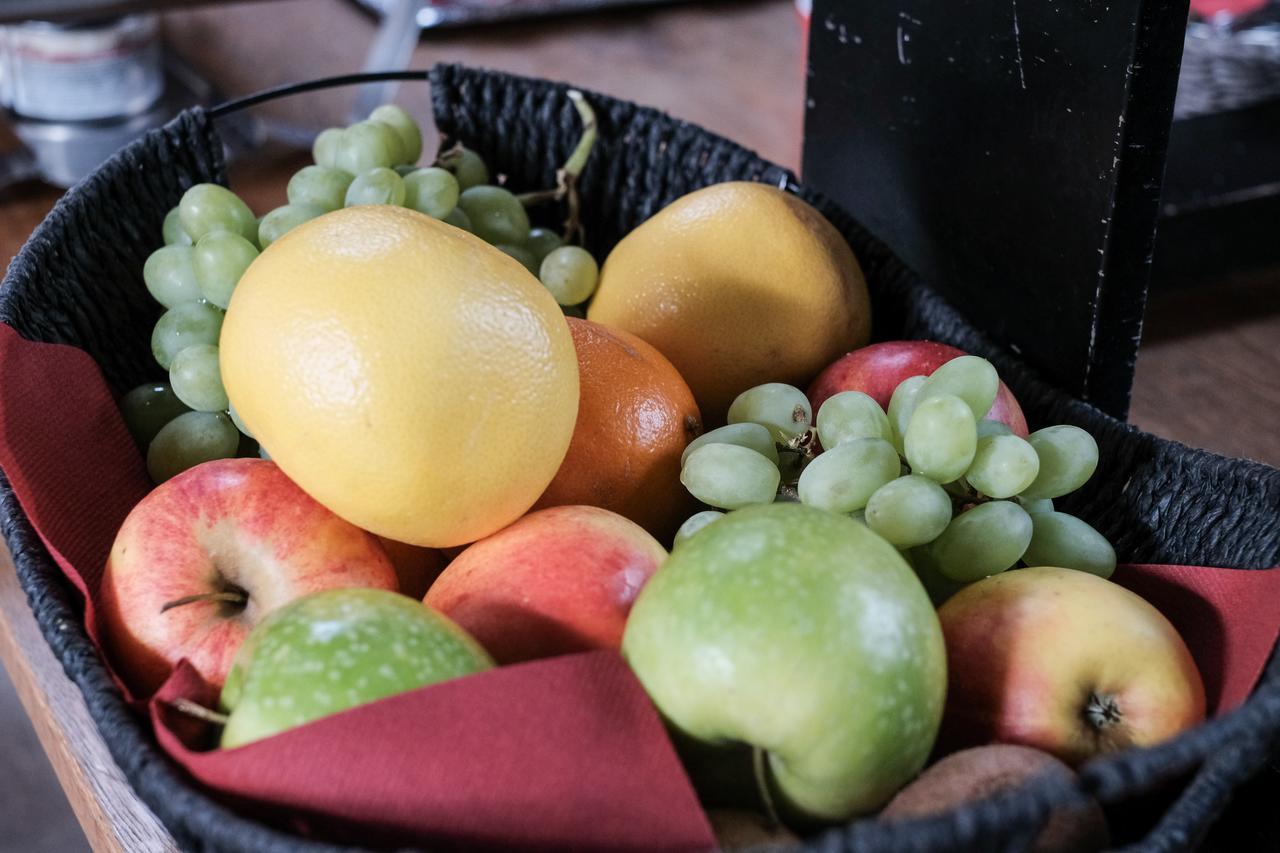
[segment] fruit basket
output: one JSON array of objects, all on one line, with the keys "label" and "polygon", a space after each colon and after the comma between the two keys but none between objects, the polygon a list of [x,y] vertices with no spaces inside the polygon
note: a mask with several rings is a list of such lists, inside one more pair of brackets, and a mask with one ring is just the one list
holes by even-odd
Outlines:
[{"label": "fruit basket", "polygon": [[[675,199],[708,184],[739,179],[776,185],[805,199],[826,215],[850,243],[865,270],[874,306],[874,339],[928,338],[990,358],[1034,422],[1077,424],[1096,436],[1100,449],[1099,475],[1063,505],[1108,536],[1124,561],[1261,569],[1280,564],[1280,472],[1261,464],[1215,456],[1143,433],[1053,389],[965,320],[856,222],[785,170],[722,138],[653,110],[591,94],[599,125],[599,150],[580,177],[588,250],[602,258],[619,239]],[[158,240],[165,215],[192,184],[227,180],[215,115],[195,109],[125,149],[65,196],[14,260],[0,292],[0,320],[28,340],[71,345],[89,353],[116,394],[147,379],[153,368],[145,340],[158,312],[138,274]],[[864,820],[811,838],[812,850],[1022,850],[1054,807],[1076,805],[1090,795],[1107,804],[1159,790],[1169,804],[1144,842],[1151,849],[1182,849],[1200,838],[1239,786],[1260,769],[1280,731],[1280,663],[1271,661],[1254,693],[1242,706],[1156,748],[1124,751],[1083,766],[1078,782],[1047,777],[1014,791],[937,817],[890,824]],[[204,850],[344,850],[254,818],[201,790],[158,746],[151,729],[121,695],[84,628],[80,601],[20,506],[7,479],[0,482],[0,520],[22,584],[49,644],[79,688],[113,755],[138,793],[185,848]],[[438,66],[429,73],[435,120],[442,134],[470,145],[518,187],[547,186],[576,142],[579,126],[564,85],[453,66]]]}]

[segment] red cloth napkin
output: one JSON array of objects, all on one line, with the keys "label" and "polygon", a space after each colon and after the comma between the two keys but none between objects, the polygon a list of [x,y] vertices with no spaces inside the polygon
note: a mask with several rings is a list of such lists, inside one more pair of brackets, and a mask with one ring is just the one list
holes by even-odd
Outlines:
[{"label": "red cloth napkin", "polygon": [[[715,838],[657,714],[627,666],[616,654],[595,652],[504,668],[385,699],[233,751],[198,752],[188,747],[200,733],[153,699],[150,707],[160,745],[195,777],[225,798],[268,819],[355,843],[455,842],[460,846],[536,850],[709,850]],[[0,464],[25,512],[62,571],[85,596],[86,624],[97,641],[94,609],[104,564],[119,524],[150,488],[142,461],[96,364],[81,349],[26,341],[0,323]],[[190,669],[180,668],[156,697],[184,696],[211,706],[216,698]]]},{"label": "red cloth napkin", "polygon": [[[238,805],[300,829],[355,841],[428,841],[535,849],[709,849],[714,845],[709,827],[653,708],[625,664],[614,654],[596,652],[508,667],[386,699],[230,752],[200,751],[200,731],[156,700],[149,705],[161,746],[198,780]],[[103,566],[118,524],[149,488],[143,466],[97,367],[84,352],[70,347],[27,342],[0,324],[0,463],[27,515],[69,580],[86,595],[86,620],[94,637],[93,607]],[[1114,577],[1161,608],[1185,638],[1204,676],[1210,709],[1221,714],[1241,704],[1256,683],[1280,630],[1280,570],[1249,571],[1183,566],[1126,566]],[[215,697],[191,670],[180,668],[159,693],[159,700],[182,696],[210,705]]]}]

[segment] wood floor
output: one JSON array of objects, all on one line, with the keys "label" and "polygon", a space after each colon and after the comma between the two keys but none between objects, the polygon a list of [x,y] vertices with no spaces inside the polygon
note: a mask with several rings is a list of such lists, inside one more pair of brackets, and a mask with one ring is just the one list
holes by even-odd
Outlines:
[{"label": "wood floor", "polygon": [[[802,45],[790,0],[756,0],[752,2],[710,4],[490,30],[472,34],[437,34],[423,41],[414,57],[416,67],[448,60],[576,81],[615,95],[659,107],[741,141],[770,158],[794,166],[798,161],[803,84]],[[1134,386],[1131,420],[1141,428],[1199,447],[1280,465],[1280,270],[1231,277],[1193,290],[1162,294],[1158,282],[1151,301]],[[235,93],[357,68],[373,31],[367,19],[342,0],[285,0],[180,12],[168,16],[169,34],[188,58],[217,78],[225,92]],[[4,676],[0,673],[0,853],[74,853],[87,847]],[[26,190],[0,197],[0,257],[10,257],[57,196],[49,190]],[[288,173],[264,169],[238,175],[253,205],[266,209],[280,200]],[[338,121],[344,100],[310,98],[283,109],[283,118]],[[285,49],[279,49],[281,32],[290,34]]]}]

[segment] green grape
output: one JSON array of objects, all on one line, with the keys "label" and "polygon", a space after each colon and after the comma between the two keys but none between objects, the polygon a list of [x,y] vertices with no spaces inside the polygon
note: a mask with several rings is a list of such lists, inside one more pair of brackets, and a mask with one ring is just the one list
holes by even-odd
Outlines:
[{"label": "green grape", "polygon": [[160,248],[151,253],[144,265],[143,276],[146,287],[153,297],[166,308],[201,299],[202,297],[194,266],[194,247],[173,245]]},{"label": "green grape", "polygon": [[385,104],[374,109],[369,115],[369,119],[386,124],[394,130],[399,138],[401,155],[398,159],[397,163],[416,163],[421,156],[423,144],[421,129],[418,124],[408,112],[395,104]]},{"label": "green grape", "polygon": [[475,186],[486,185],[490,180],[490,175],[487,167],[482,158],[475,151],[459,146],[443,153],[438,159],[438,165],[454,174],[458,181],[461,190],[465,191]]},{"label": "green grape", "polygon": [[397,159],[401,146],[400,138],[392,128],[384,123],[365,120],[349,127],[343,133],[336,150],[334,166],[353,175],[360,175],[374,168],[387,168],[404,161]]},{"label": "green grape", "polygon": [[415,169],[403,178],[405,190],[405,206],[438,219],[442,219],[455,209],[459,200],[460,190],[456,179],[449,171],[436,167]]},{"label": "green grape", "polygon": [[585,249],[575,246],[562,246],[549,253],[542,261],[538,271],[539,278],[560,305],[577,305],[587,301],[595,291],[598,281],[599,269],[595,260]]},{"label": "green grape", "polygon": [[1023,508],[1026,512],[1032,515],[1043,512],[1050,512],[1054,511],[1053,500],[1046,498],[1028,498],[1024,495],[1020,495],[1015,499]]},{"label": "green grape", "polygon": [[249,240],[256,238],[256,217],[245,203],[229,189],[216,184],[205,183],[195,185],[188,189],[179,203],[180,220],[183,227],[194,243],[210,232],[221,230],[239,234]]},{"label": "green grape", "polygon": [[127,427],[140,448],[145,449],[162,427],[179,415],[191,410],[173,394],[168,382],[154,382],[135,387],[121,398],[120,409]]},{"label": "green grape", "polygon": [[219,231],[208,234],[201,238],[194,248],[194,267],[201,292],[205,300],[223,309],[227,307],[235,287],[244,273],[259,253],[254,244],[237,234]]},{"label": "green grape", "polygon": [[956,358],[940,366],[929,376],[921,389],[918,401],[938,396],[947,395],[959,397],[968,405],[975,419],[982,419],[992,407],[999,387],[999,378],[995,369],[986,359],[966,354]]},{"label": "green grape", "polygon": [[695,514],[685,521],[675,534],[673,547],[678,546],[702,529],[720,518],[724,517],[725,513],[715,510],[705,510]]},{"label": "green grape", "polygon": [[1022,558],[1030,566],[1055,566],[1088,572],[1109,579],[1116,568],[1117,558],[1114,549],[1104,536],[1083,520],[1062,512],[1050,511],[1031,515],[1033,530],[1030,542]]},{"label": "green grape", "polygon": [[183,350],[192,346],[218,343],[224,314],[222,310],[208,302],[188,302],[177,306],[164,313],[154,327],[151,340],[152,354],[163,369],[169,370],[176,355]]},{"label": "green grape", "polygon": [[977,422],[977,437],[980,439],[991,436],[1002,436],[1013,435],[1013,431],[1008,425],[1002,422],[985,418]]},{"label": "green grape", "polygon": [[179,209],[176,205],[165,216],[162,229],[164,244],[169,245],[187,246],[192,245],[192,240],[182,226]]},{"label": "green grape", "polygon": [[391,168],[379,167],[360,173],[352,182],[347,190],[344,203],[348,207],[363,205],[402,205],[405,198],[405,189],[403,181]]},{"label": "green grape", "polygon": [[751,423],[740,423],[727,425],[702,434],[689,443],[683,452],[681,460],[682,467],[694,450],[707,444],[718,443],[732,444],[749,448],[763,455],[777,466],[779,460],[776,446],[769,432],[765,427]]},{"label": "green grape", "polygon": [[303,168],[292,176],[287,187],[287,196],[289,204],[299,204],[312,205],[330,212],[343,207],[347,191],[353,180],[353,176],[340,169],[315,165],[310,165]]},{"label": "green grape", "polygon": [[1039,473],[1032,484],[1022,491],[1028,498],[1056,498],[1078,489],[1091,477],[1097,466],[1099,457],[1097,443],[1087,431],[1071,425],[1056,425],[1031,433],[1027,440],[1035,450],[1040,462]]},{"label": "green grape", "polygon": [[942,574],[953,581],[970,582],[1005,571],[1017,563],[1026,550],[1032,536],[1032,519],[1019,505],[1009,501],[992,501],[977,505],[955,517],[947,527],[929,547],[930,553]]},{"label": "green grape", "polygon": [[531,229],[525,245],[533,252],[540,266],[543,259],[553,251],[563,246],[563,241],[557,233],[549,229],[541,227],[535,227]]},{"label": "green grape", "polygon": [[523,245],[515,245],[503,243],[498,243],[494,247],[516,260],[532,274],[536,276],[538,273],[538,268],[536,259],[531,251]]},{"label": "green grape", "polygon": [[806,396],[798,388],[782,383],[766,383],[747,390],[739,394],[730,405],[727,416],[728,423],[757,423],[769,429],[774,438],[784,443],[806,431],[812,422],[812,409]]},{"label": "green grape", "polygon": [[802,472],[798,481],[798,492],[801,503],[839,513],[847,513],[863,509],[872,495],[885,484],[898,478],[900,463],[897,453],[890,443],[881,438],[858,438],[825,451],[813,459]]},{"label": "green grape", "polygon": [[197,411],[212,412],[225,411],[230,404],[221,379],[219,364],[219,349],[216,345],[201,344],[184,348],[173,359],[170,369],[170,383],[174,392],[182,402]]},{"label": "green grape", "polygon": [[748,448],[729,444],[712,443],[702,446],[688,456],[679,478],[690,493],[699,500],[713,507],[730,510],[754,504],[769,503],[774,500],[780,480],[779,470],[768,458]]},{"label": "green grape", "polygon": [[240,433],[249,438],[253,438],[253,435],[244,423],[233,406],[228,406],[228,415]]},{"label": "green grape", "polygon": [[150,443],[147,452],[147,468],[153,482],[159,484],[190,468],[207,461],[234,457],[238,451],[240,434],[228,416],[222,412],[188,412],[177,417],[164,426]]},{"label": "green grape", "polygon": [[967,404],[961,399],[952,395],[942,395],[920,400],[911,416],[904,438],[905,457],[913,472],[922,474],[940,483],[950,482],[964,474],[973,461],[976,449],[976,422]]},{"label": "green grape", "polygon": [[862,438],[879,438],[892,441],[892,432],[887,415],[875,400],[860,391],[844,391],[830,397],[822,404],[817,414],[816,429],[823,446],[827,451],[846,442]]},{"label": "green grape", "polygon": [[1014,435],[993,435],[978,440],[973,461],[964,475],[965,480],[980,493],[989,497],[1001,499],[1015,496],[1034,481],[1039,469],[1039,460],[1035,451],[1028,442]]},{"label": "green grape", "polygon": [[444,217],[442,221],[467,232],[472,232],[472,225],[470,219],[462,209],[455,207],[454,210]]},{"label": "green grape", "polygon": [[327,128],[318,134],[312,144],[312,154],[314,163],[319,166],[329,168],[337,168],[338,152],[342,144],[344,130],[340,128]]},{"label": "green grape", "polygon": [[403,178],[420,169],[421,167],[415,164],[398,164],[391,168],[402,178]]},{"label": "green grape", "polygon": [[271,457],[265,447],[259,444],[258,451],[258,456],[263,459],[270,461]]},{"label": "green grape", "polygon": [[867,523],[870,529],[900,549],[923,545],[936,539],[952,520],[952,502],[950,496],[935,482],[919,474],[912,474],[889,481],[870,496],[865,509]]},{"label": "green grape", "polygon": [[470,221],[473,233],[491,244],[499,243],[522,244],[528,237],[530,230],[527,214],[521,202],[508,190],[495,186],[481,185],[465,189],[460,195],[458,204]]},{"label": "green grape", "polygon": [[859,510],[849,513],[849,517],[865,527],[869,526],[868,525],[865,514],[865,509]]},{"label": "green grape", "polygon": [[892,432],[892,440],[899,453],[903,452],[903,441],[911,416],[914,412],[919,392],[927,377],[918,375],[903,380],[895,389],[891,397],[887,413]]},{"label": "green grape", "polygon": [[938,568],[935,560],[927,547],[917,547],[912,549],[905,555],[935,607],[939,607],[967,585],[947,578]]},{"label": "green grape", "polygon": [[305,204],[286,204],[272,210],[264,216],[258,230],[258,243],[264,250],[292,229],[327,212],[321,207]]}]

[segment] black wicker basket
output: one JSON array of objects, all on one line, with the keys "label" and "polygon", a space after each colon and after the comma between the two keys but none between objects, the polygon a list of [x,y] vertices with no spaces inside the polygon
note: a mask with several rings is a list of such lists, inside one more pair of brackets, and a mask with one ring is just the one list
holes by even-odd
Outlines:
[{"label": "black wicker basket", "polygon": [[[590,96],[600,120],[601,141],[581,181],[588,247],[600,258],[625,234],[672,200],[696,188],[726,180],[756,180],[785,187],[820,208],[845,235],[863,264],[872,289],[877,338],[933,338],[992,359],[1034,423],[1075,423],[1093,432],[1102,450],[1098,476],[1066,507],[1106,533],[1124,560],[1264,569],[1280,563],[1280,472],[1264,465],[1219,457],[1145,434],[1053,389],[968,323],[854,221],[787,171],[720,137],[652,110],[601,96]],[[124,149],[63,198],[14,259],[0,291],[0,319],[29,339],[75,345],[92,355],[117,393],[152,377],[148,333],[159,311],[142,284],[142,263],[159,242],[162,219],[188,186],[201,181],[226,182],[222,145],[211,115],[195,109]],[[1023,849],[1054,805],[1077,802],[1087,794],[1109,803],[1159,788],[1170,803],[1140,846],[1144,849],[1181,850],[1196,844],[1239,785],[1257,772],[1280,733],[1280,663],[1274,660],[1246,705],[1162,746],[1109,756],[1084,766],[1078,785],[1048,780],[935,818],[892,825],[863,820],[810,840],[814,850],[903,851],[994,851]],[[0,478],[0,520],[20,578],[46,639],[80,690],[111,752],[138,793],[185,848],[196,850],[315,851],[341,849],[288,834],[234,813],[196,788],[157,746],[147,724],[126,707],[83,629],[81,604],[25,519],[6,481]],[[444,135],[467,142],[518,187],[549,186],[578,135],[577,118],[561,84],[441,65],[429,72],[436,123]]]}]

